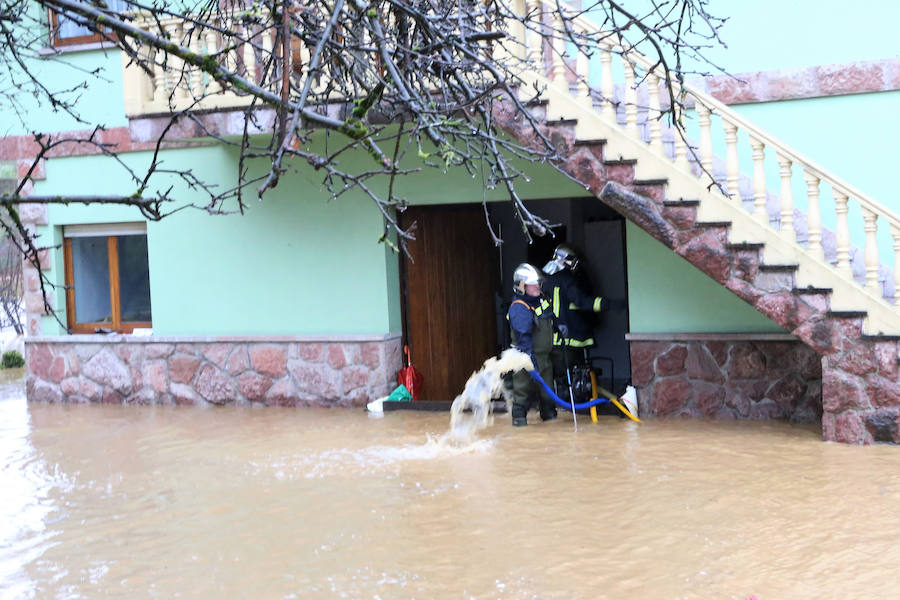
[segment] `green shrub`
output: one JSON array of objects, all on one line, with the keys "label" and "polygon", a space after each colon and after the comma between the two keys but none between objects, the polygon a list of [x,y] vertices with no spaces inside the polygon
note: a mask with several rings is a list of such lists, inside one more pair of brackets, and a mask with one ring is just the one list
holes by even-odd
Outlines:
[{"label": "green shrub", "polygon": [[2,353],[2,359],[0,359],[0,368],[6,369],[7,368],[19,368],[24,366],[25,362],[21,354],[15,350],[10,350]]}]

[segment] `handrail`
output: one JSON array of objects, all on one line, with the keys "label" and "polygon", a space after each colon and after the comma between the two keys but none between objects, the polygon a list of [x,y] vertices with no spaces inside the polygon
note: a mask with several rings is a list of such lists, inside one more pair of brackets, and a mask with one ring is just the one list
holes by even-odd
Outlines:
[{"label": "handrail", "polygon": [[759,139],[766,142],[766,145],[775,149],[781,154],[791,159],[794,164],[799,164],[807,171],[841,191],[854,198],[869,209],[877,212],[892,224],[900,227],[900,215],[880,203],[807,157],[772,135],[756,126],[736,112],[718,100],[690,84],[683,84],[685,90],[709,108],[713,108],[719,115],[737,125]]}]

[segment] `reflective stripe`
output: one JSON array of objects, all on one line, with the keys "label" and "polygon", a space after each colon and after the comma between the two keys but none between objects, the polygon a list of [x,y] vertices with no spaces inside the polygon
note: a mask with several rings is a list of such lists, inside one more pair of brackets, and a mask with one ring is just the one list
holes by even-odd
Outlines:
[{"label": "reflective stripe", "polygon": [[602,302],[602,298],[601,297],[597,297],[594,301],[593,306],[593,311],[598,313],[601,309]]},{"label": "reflective stripe", "polygon": [[[543,299],[538,307],[534,308],[524,301],[525,300],[517,299],[510,304],[510,306],[519,303],[525,306],[530,310],[536,315],[539,316],[550,306],[547,300]],[[507,320],[509,320],[509,315],[507,311]]]},{"label": "reflective stripe", "polygon": [[578,310],[578,306],[574,303],[572,303],[570,302],[569,306],[569,310]]},{"label": "reflective stripe", "polygon": [[554,316],[559,317],[560,308],[559,291],[560,290],[559,286],[555,286],[553,292],[553,310]]},{"label": "reflective stripe", "polygon": [[553,340],[553,346],[559,346],[566,345],[566,346],[578,348],[582,348],[594,345],[594,341],[592,337],[585,340],[566,339],[564,345],[562,338],[556,333],[554,333]]}]

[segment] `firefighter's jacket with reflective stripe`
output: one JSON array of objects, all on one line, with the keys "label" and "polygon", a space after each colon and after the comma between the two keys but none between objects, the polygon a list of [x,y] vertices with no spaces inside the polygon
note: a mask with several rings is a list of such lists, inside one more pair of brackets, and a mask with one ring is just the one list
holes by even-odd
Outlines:
[{"label": "firefighter's jacket with reflective stripe", "polygon": [[607,301],[601,297],[587,294],[580,285],[576,277],[567,269],[551,275],[545,275],[543,286],[544,293],[552,299],[552,311],[559,325],[563,325],[567,328],[568,336],[565,340],[558,333],[554,333],[553,342],[557,346],[565,344],[574,347],[588,347],[594,345],[590,313],[599,312],[606,308]]}]

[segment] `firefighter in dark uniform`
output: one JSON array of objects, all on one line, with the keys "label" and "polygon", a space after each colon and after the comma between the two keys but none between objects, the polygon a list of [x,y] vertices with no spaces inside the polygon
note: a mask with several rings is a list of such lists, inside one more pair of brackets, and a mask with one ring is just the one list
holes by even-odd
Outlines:
[{"label": "firefighter in dark uniform", "polygon": [[[552,381],[552,364],[550,356],[552,349],[553,321],[549,302],[541,295],[541,279],[539,271],[532,265],[523,263],[516,268],[513,275],[514,297],[507,314],[510,325],[513,347],[529,355],[535,367],[543,379],[548,383]],[[513,402],[511,413],[513,426],[527,426],[526,418],[529,405],[529,396],[532,391],[538,391],[540,414],[543,421],[557,418],[557,412],[554,403],[524,369],[512,374],[511,382]]]},{"label": "firefighter in dark uniform", "polygon": [[559,376],[565,373],[565,366],[583,362],[584,350],[594,345],[591,318],[591,314],[600,312],[608,308],[608,301],[604,298],[587,293],[575,274],[579,264],[579,260],[574,250],[569,245],[561,244],[554,251],[552,259],[544,266],[543,291],[551,300],[552,311],[559,330],[553,334],[552,362],[554,373]]}]

